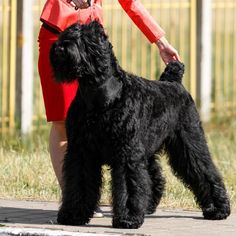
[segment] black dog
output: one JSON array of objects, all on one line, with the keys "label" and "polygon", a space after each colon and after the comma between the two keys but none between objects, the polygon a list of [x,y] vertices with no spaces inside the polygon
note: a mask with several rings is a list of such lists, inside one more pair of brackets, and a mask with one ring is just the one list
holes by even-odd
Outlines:
[{"label": "black dog", "polygon": [[50,58],[57,81],[68,83],[78,78],[80,85],[75,98],[68,112],[66,123],[68,146],[64,162],[64,184],[62,200],[62,204],[58,214],[58,223],[69,225],[82,225],[88,223],[91,218],[100,198],[101,177],[101,166],[105,163],[110,165],[112,177],[113,217],[113,227],[122,228],[137,228],[142,225],[145,213],[153,213],[161,198],[164,187],[164,182],[159,164],[155,160],[155,154],[164,149],[169,157],[169,162],[174,172],[193,192],[197,202],[202,209],[204,218],[216,220],[226,218],[230,213],[230,205],[222,178],[213,163],[210,156],[197,110],[193,100],[181,83],[184,67],[181,63],[175,62],[169,63],[159,81],[150,81],[125,72],[119,65],[112,51],[112,46],[102,28],[97,22],[93,22],[88,25],[73,25],[60,35],[59,40],[52,46]]}]

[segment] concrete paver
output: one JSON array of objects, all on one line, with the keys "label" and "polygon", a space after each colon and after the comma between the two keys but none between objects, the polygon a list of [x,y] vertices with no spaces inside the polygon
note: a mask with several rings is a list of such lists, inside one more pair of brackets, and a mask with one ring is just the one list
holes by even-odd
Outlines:
[{"label": "concrete paver", "polygon": [[93,218],[89,224],[85,226],[73,227],[75,226],[64,226],[56,224],[56,217],[59,204],[54,202],[15,201],[5,200],[0,200],[0,223],[3,227],[0,228],[0,235],[8,236],[9,235],[40,235],[44,236],[48,235],[79,236],[101,235],[106,236],[130,235],[175,236],[199,235],[204,236],[217,236],[221,235],[226,236],[236,236],[236,215],[234,212],[227,220],[217,221],[213,221],[203,220],[201,211],[187,211],[175,209],[159,209],[152,215],[146,216],[144,225],[139,229],[115,229],[111,227],[112,213],[110,207],[102,206],[101,208],[105,216],[104,218]]}]

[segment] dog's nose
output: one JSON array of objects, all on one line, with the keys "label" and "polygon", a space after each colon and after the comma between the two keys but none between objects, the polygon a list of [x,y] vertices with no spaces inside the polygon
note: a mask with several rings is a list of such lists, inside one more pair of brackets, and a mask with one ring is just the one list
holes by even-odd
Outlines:
[{"label": "dog's nose", "polygon": [[60,56],[64,55],[64,53],[65,51],[63,46],[59,45],[57,45],[57,47],[56,45],[54,49],[55,55],[62,57]]},{"label": "dog's nose", "polygon": [[55,50],[59,53],[63,53],[64,51],[64,47],[62,46],[57,46]]}]

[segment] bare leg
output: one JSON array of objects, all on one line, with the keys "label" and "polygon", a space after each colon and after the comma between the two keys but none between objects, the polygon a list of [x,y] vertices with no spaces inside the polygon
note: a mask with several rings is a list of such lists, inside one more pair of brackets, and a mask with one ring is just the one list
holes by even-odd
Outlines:
[{"label": "bare leg", "polygon": [[67,140],[65,126],[65,122],[63,121],[57,121],[52,123],[49,139],[49,149],[52,165],[58,181],[61,188],[62,188],[62,169],[64,157],[66,150],[67,144]]}]

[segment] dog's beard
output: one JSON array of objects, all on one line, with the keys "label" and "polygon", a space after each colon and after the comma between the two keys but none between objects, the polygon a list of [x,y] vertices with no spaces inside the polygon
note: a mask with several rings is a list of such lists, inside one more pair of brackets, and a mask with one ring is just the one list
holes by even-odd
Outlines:
[{"label": "dog's beard", "polygon": [[81,62],[81,56],[78,49],[77,45],[73,42],[64,42],[61,44],[57,42],[53,44],[50,54],[50,60],[53,68],[54,74],[56,81],[69,83],[78,78],[82,76],[83,76],[85,69]]}]

